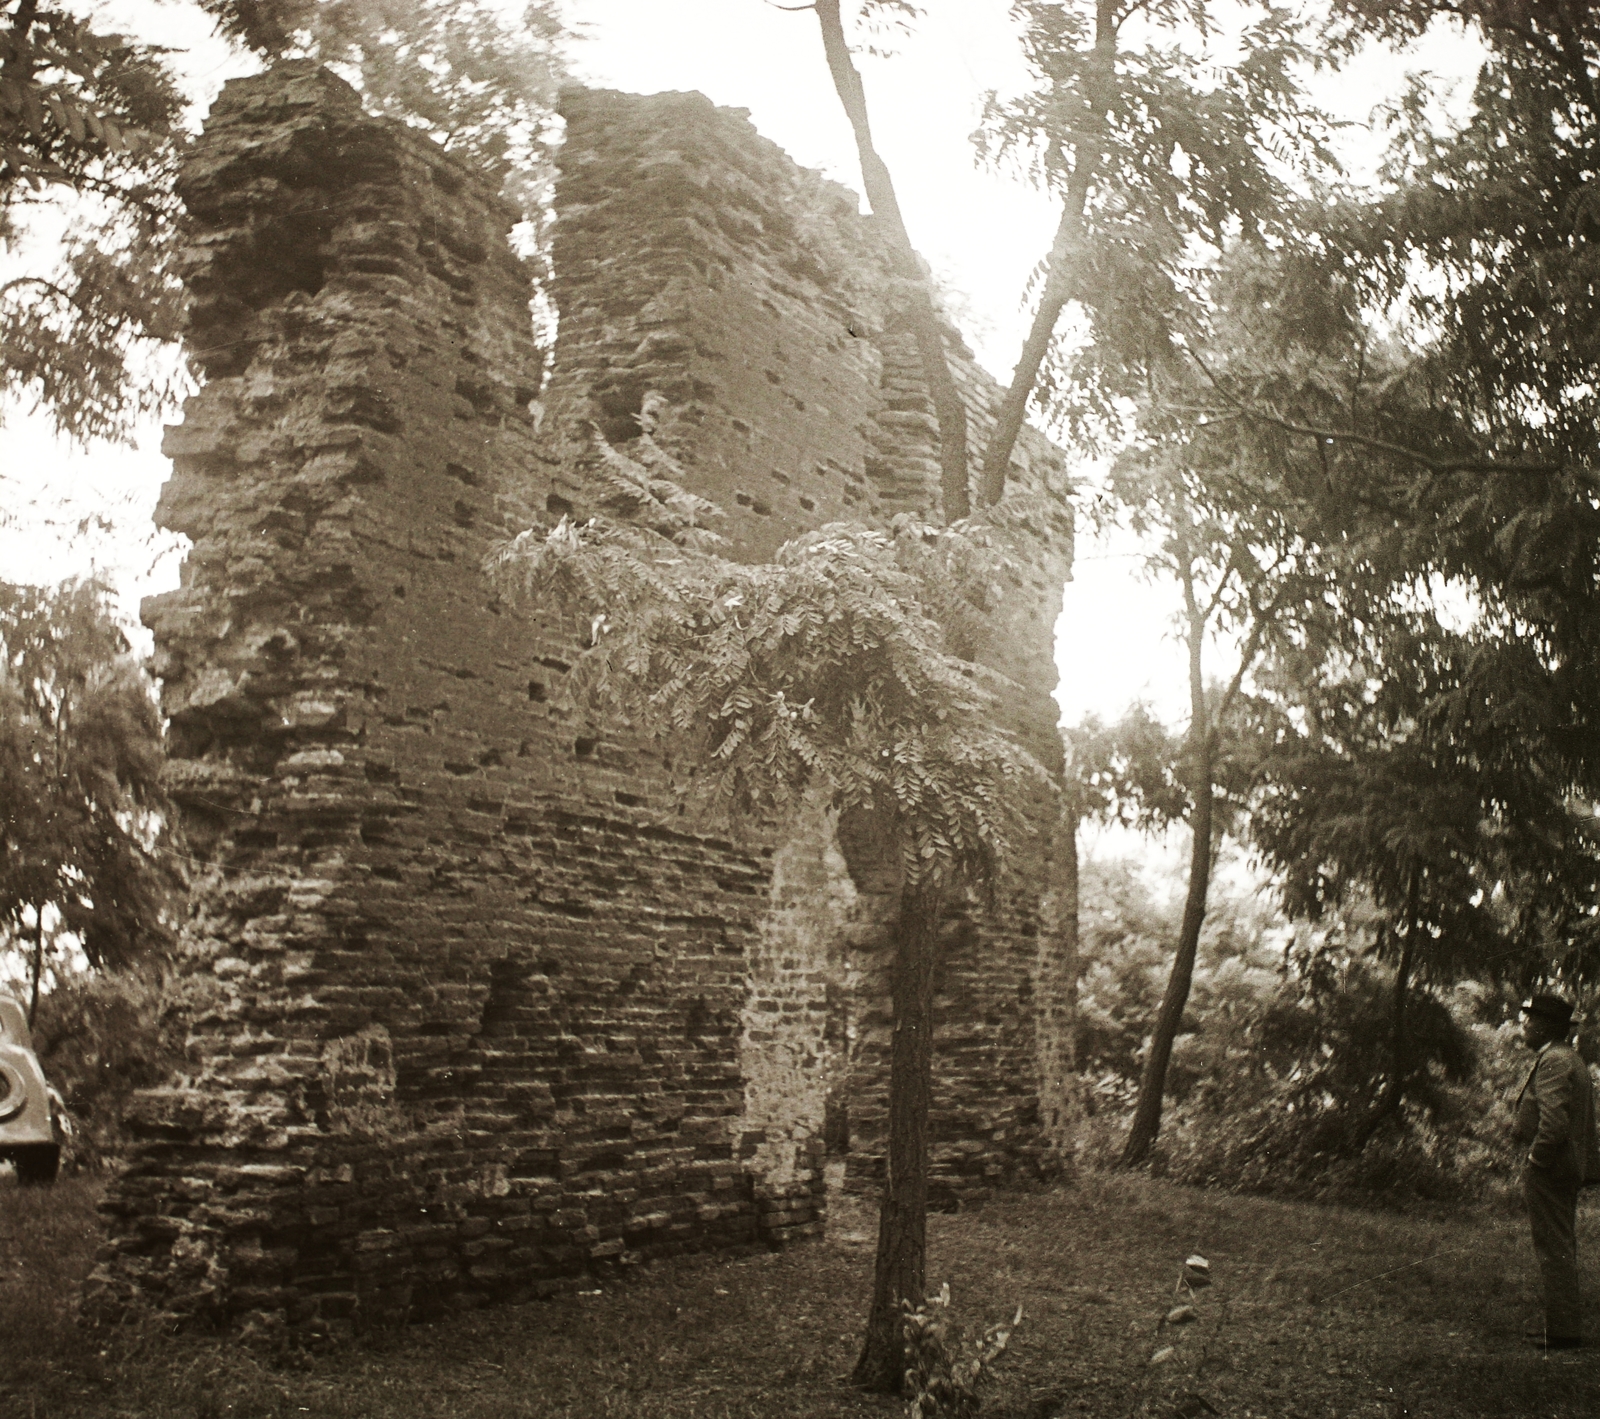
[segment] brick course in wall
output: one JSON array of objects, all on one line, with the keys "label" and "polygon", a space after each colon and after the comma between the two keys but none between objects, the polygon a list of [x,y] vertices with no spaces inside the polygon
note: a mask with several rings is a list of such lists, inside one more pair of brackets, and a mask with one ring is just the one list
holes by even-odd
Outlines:
[{"label": "brick course in wall", "polygon": [[[830,521],[928,512],[937,487],[936,431],[874,229],[847,191],[795,166],[737,115],[693,95],[567,94],[553,270],[560,334],[547,387],[527,316],[529,280],[505,241],[513,216],[475,176],[414,131],[365,115],[351,89],[311,64],[291,63],[226,87],[183,174],[191,344],[206,380],[165,443],[174,465],[157,517],[193,540],[179,590],[146,602],[196,878],[183,946],[193,1003],[187,1071],[137,1102],[138,1147],[106,1197],[111,1234],[89,1296],[100,1315],[146,1306],[185,1319],[316,1330],[384,1323],[556,1290],[582,1276],[692,1249],[763,1246],[814,1233],[823,1213],[827,1146],[857,1186],[871,1182],[883,1107],[885,919],[893,883],[820,803],[785,825],[696,825],[678,816],[665,766],[622,726],[588,719],[563,688],[579,648],[577,627],[501,601],[481,569],[495,542],[547,512],[586,506],[595,432],[625,451],[648,432],[696,491],[724,505],[734,555],[763,559],[791,534]],[[999,910],[952,913],[941,1000],[935,1173],[947,1199],[1050,1171],[1058,1141],[1040,1119],[1041,1071],[1057,1068],[1058,1041],[1040,1039],[1038,990],[1061,990],[1040,902],[1048,888],[1050,811],[1038,804],[1039,831],[999,890]],[[1060,455],[1031,430],[1018,449],[1014,583],[985,658],[1016,683],[1007,711],[1045,758],[1056,751],[1050,636],[1072,545]],[[951,335],[980,444],[999,396]]]}]

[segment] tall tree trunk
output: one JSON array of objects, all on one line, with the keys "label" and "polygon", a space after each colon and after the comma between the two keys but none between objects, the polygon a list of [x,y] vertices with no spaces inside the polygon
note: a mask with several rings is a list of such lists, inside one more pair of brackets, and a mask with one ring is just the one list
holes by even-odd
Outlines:
[{"label": "tall tree trunk", "polygon": [[889,1090],[887,1169],[881,1208],[873,1293],[864,1345],[853,1374],[854,1384],[874,1392],[899,1394],[905,1372],[902,1301],[918,1306],[925,1299],[926,1217],[928,1188],[933,982],[939,919],[945,893],[938,886],[924,885],[902,889],[896,927],[891,989],[893,1017]]},{"label": "tall tree trunk", "polygon": [[947,523],[967,516],[970,510],[967,410],[950,368],[944,342],[943,326],[934,307],[930,290],[902,219],[890,172],[874,147],[862,81],[852,61],[844,35],[839,0],[815,0],[828,66],[837,92],[852,127],[869,204],[889,237],[894,257],[911,290],[910,315],[925,380],[937,419],[940,443],[942,513]]},{"label": "tall tree trunk", "polygon": [[1415,961],[1415,945],[1420,926],[1419,894],[1421,869],[1419,863],[1413,858],[1407,883],[1406,935],[1397,967],[1392,1008],[1390,1077],[1383,1101],[1378,1112],[1380,1118],[1398,1111],[1402,1101],[1405,1071],[1409,1057],[1406,1015],[1409,984]]},{"label": "tall tree trunk", "polygon": [[1144,1162],[1158,1135],[1162,1115],[1165,1081],[1174,1043],[1189,996],[1200,934],[1206,914],[1214,831],[1214,734],[1205,709],[1202,658],[1205,622],[1194,597],[1192,575],[1184,573],[1183,582],[1187,614],[1191,711],[1188,750],[1193,776],[1192,842],[1186,897],[1174,962],[1156,1019],[1132,1123],[1120,1161],[1123,1167]]},{"label": "tall tree trunk", "polygon": [[1195,808],[1188,886],[1175,959],[1156,1020],[1131,1128],[1120,1161],[1123,1166],[1135,1166],[1146,1159],[1158,1135],[1162,1116],[1165,1081],[1173,1046],[1189,997],[1199,938],[1205,917],[1211,864],[1214,809],[1209,774],[1209,753],[1204,754],[1203,782]]},{"label": "tall tree trunk", "polygon": [[43,940],[42,906],[36,906],[36,920],[31,967],[31,990],[28,1023],[31,1032],[35,1022],[40,992],[40,980],[42,972]]},{"label": "tall tree trunk", "polygon": [[1098,3],[1094,48],[1096,72],[1083,122],[1084,137],[1079,139],[1062,215],[1053,241],[1042,295],[984,455],[978,499],[982,505],[995,505],[1003,495],[1012,454],[1025,420],[1027,408],[1063,308],[1075,294],[1070,262],[1082,236],[1087,198],[1101,159],[1099,136],[1116,53],[1117,21],[1113,5]]}]

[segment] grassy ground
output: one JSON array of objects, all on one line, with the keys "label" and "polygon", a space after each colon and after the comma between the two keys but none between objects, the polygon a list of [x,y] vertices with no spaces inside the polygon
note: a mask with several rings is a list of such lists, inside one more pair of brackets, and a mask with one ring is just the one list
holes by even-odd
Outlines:
[{"label": "grassy ground", "polygon": [[[983,1412],[1018,1419],[1091,1416],[1205,1415],[1193,1395],[1231,1419],[1420,1419],[1434,1415],[1493,1419],[1591,1419],[1600,1413],[1600,1347],[1546,1357],[1526,1348],[1520,1334],[1535,1315],[1532,1264],[1521,1219],[1500,1213],[1410,1218],[1193,1191],[1145,1180],[1093,1174],[1072,1190],[1010,1197],[965,1215],[931,1218],[931,1278],[951,1280],[958,1314],[978,1328],[1023,1303],[1026,1313]],[[0,1180],[0,1413],[14,1419],[298,1419],[298,1415],[433,1419],[634,1416],[644,1419],[811,1419],[898,1415],[902,1406],[854,1393],[846,1386],[869,1284],[873,1220],[861,1207],[839,1207],[828,1240],[778,1255],[654,1268],[596,1294],[490,1312],[368,1339],[333,1354],[268,1359],[219,1341],[128,1335],[97,1352],[71,1322],[72,1289],[90,1265],[97,1232],[94,1185],[73,1179],[48,1192],[24,1192]],[[1209,1257],[1216,1284],[1196,1296],[1196,1322],[1162,1325],[1183,1258],[1193,1250]],[[1579,1227],[1593,1327],[1600,1337],[1600,1207],[1586,1200]]]}]

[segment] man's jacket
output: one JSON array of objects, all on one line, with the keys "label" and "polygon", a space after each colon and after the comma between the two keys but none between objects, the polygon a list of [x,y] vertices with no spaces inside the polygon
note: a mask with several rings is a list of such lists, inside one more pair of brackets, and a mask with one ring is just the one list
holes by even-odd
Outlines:
[{"label": "man's jacket", "polygon": [[1516,1138],[1530,1146],[1528,1160],[1534,1167],[1568,1169],[1582,1183],[1600,1183],[1600,1136],[1597,1132],[1594,1091],[1589,1069],[1575,1049],[1565,1042],[1553,1042],[1540,1052],[1518,1098],[1516,1110]]}]

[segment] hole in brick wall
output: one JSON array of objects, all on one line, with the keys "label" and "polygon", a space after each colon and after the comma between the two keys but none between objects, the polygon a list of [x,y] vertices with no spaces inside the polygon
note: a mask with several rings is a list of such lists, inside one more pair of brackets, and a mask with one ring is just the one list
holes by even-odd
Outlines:
[{"label": "hole in brick wall", "polygon": [[445,469],[446,474],[472,487],[478,486],[479,480],[478,476],[474,471],[456,463],[451,462],[446,464]]},{"label": "hole in brick wall", "polygon": [[457,525],[464,528],[472,527],[475,515],[471,507],[462,500],[456,500],[453,509],[453,518]]},{"label": "hole in brick wall", "polygon": [[573,505],[569,500],[555,493],[551,493],[546,497],[546,511],[559,516],[570,515],[573,511]]},{"label": "hole in brick wall", "polygon": [[850,1117],[848,1101],[830,1092],[825,1100],[824,1109],[823,1140],[828,1154],[843,1154],[851,1151]]},{"label": "hole in brick wall", "polygon": [[614,792],[614,799],[619,805],[629,807],[642,807],[646,801],[641,797],[618,790]]},{"label": "hole in brick wall", "polygon": [[753,498],[750,503],[751,508],[757,515],[768,516],[772,514],[772,508],[770,504],[759,498]]},{"label": "hole in brick wall", "polygon": [[598,390],[594,397],[599,417],[596,421],[604,438],[610,443],[624,443],[635,439],[640,435],[640,417],[645,389],[643,381],[629,380],[607,389]]},{"label": "hole in brick wall", "polygon": [[560,673],[565,673],[570,670],[570,664],[552,657],[540,657],[537,662]]},{"label": "hole in brick wall", "polygon": [[451,669],[450,674],[454,677],[463,680],[472,680],[478,678],[476,672],[463,667]]},{"label": "hole in brick wall", "polygon": [[393,589],[394,596],[399,599],[405,599],[407,593],[406,588],[403,584],[396,584]]},{"label": "hole in brick wall", "polygon": [[711,1012],[703,996],[697,996],[688,1003],[685,1014],[685,1034],[692,1036],[705,1030],[711,1022]]},{"label": "hole in brick wall", "polygon": [[547,698],[547,688],[543,683],[536,680],[529,680],[527,687],[527,696],[530,701],[537,702],[545,702]]},{"label": "hole in brick wall", "polygon": [[580,920],[592,919],[595,915],[595,908],[584,902],[556,900],[548,898],[540,898],[542,904],[549,910],[562,916]]},{"label": "hole in brick wall", "polygon": [[577,737],[574,742],[574,752],[577,757],[582,758],[590,757],[594,752],[598,744],[598,739],[591,737]]},{"label": "hole in brick wall", "polygon": [[168,725],[167,738],[168,757],[175,759],[199,759],[213,744],[215,736],[209,725],[195,718],[173,718]]},{"label": "hole in brick wall", "polygon": [[769,369],[764,372],[766,378],[771,384],[776,385],[781,384],[781,375],[777,372]]},{"label": "hole in brick wall", "polygon": [[[456,381],[455,392],[470,403],[476,413],[483,415],[493,412],[497,401],[497,391],[494,385],[487,381],[474,380],[462,375]],[[470,281],[463,284],[470,288]]]},{"label": "hole in brick wall", "polygon": [[279,841],[279,833],[263,830],[246,830],[235,835],[234,841],[237,848],[264,850],[275,849]]},{"label": "hole in brick wall", "polygon": [[490,749],[481,754],[478,759],[479,764],[485,767],[495,767],[502,766],[503,760],[501,753],[495,749]]},{"label": "hole in brick wall", "polygon": [[816,506],[815,501],[809,497],[805,496],[801,496],[798,501],[801,507],[808,511],[814,511]]}]

